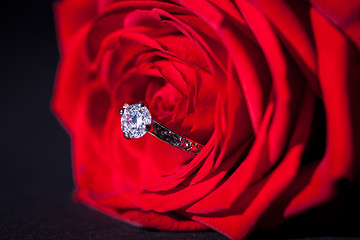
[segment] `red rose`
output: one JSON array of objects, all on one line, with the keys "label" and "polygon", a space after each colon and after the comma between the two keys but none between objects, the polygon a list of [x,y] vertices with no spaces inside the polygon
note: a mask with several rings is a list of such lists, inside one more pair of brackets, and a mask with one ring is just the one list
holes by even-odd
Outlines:
[{"label": "red rose", "polygon": [[[242,238],[255,228],[280,222],[331,199],[336,194],[338,181],[345,179],[350,181],[359,176],[359,152],[360,120],[359,96],[360,84],[360,1],[316,0],[308,1],[178,0],[168,1],[63,0],[56,5],[59,41],[62,54],[53,101],[53,109],[72,136],[75,180],[76,184],[76,199],[134,225],[169,230],[197,230],[211,228],[231,238]],[[147,134],[143,138],[129,141],[122,136],[118,111],[125,103],[133,103],[144,100],[148,102],[153,117],[171,129],[205,145],[200,154],[195,157],[179,150]]]}]

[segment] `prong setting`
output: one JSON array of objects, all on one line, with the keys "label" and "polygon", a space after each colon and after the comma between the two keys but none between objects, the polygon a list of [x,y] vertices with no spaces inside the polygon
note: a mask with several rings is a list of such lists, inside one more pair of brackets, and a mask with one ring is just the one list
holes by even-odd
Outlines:
[{"label": "prong setting", "polygon": [[123,135],[125,139],[130,140],[128,132],[123,132]]}]

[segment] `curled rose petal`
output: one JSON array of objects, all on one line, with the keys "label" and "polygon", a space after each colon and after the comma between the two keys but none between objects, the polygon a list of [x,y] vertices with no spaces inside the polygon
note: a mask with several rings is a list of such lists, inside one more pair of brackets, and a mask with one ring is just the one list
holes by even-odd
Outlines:
[{"label": "curled rose petal", "polygon": [[[233,239],[245,238],[254,230],[269,225],[275,225],[328,201],[336,196],[339,182],[343,180],[351,182],[359,177],[359,158],[360,112],[356,105],[359,101],[360,55],[360,4],[355,1],[318,1],[212,0],[136,1],[96,0],[92,1],[62,0],[56,6],[59,42],[62,55],[52,102],[53,109],[72,137],[76,199],[133,225],[166,230],[202,230],[211,228]],[[203,144],[204,148],[195,156],[179,150],[148,134],[141,138],[129,141],[123,137],[118,110],[126,103],[134,103],[146,101],[153,118],[173,131]]]}]

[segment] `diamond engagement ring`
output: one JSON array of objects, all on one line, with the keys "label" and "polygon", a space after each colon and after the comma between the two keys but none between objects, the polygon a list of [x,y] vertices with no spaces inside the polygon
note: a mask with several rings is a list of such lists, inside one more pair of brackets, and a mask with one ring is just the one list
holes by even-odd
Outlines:
[{"label": "diamond engagement ring", "polygon": [[194,141],[180,135],[174,132],[157,122],[153,120],[150,113],[148,109],[144,104],[145,103],[140,102],[140,103],[130,105],[125,103],[123,107],[119,112],[121,116],[121,128],[122,128],[124,137],[129,140],[130,139],[140,138],[141,137],[148,133],[173,146],[179,149],[194,155],[197,155],[204,146]]}]

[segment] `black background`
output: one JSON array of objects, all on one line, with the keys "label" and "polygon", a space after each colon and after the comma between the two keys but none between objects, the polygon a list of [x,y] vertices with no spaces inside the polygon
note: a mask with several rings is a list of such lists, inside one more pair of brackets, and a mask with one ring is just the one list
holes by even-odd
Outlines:
[{"label": "black background", "polygon": [[[57,47],[53,11],[53,1],[5,1],[1,3],[1,26],[0,33],[1,45],[0,85],[1,89],[0,138],[0,239],[174,239],[226,239],[216,232],[163,232],[140,229],[127,225],[72,201],[71,195],[74,186],[72,176],[70,139],[53,115],[49,107],[59,55]],[[268,232],[256,232],[251,238],[264,238],[337,237],[359,237],[359,200],[357,196],[358,186],[344,183],[340,197],[333,203],[325,205]]]}]

